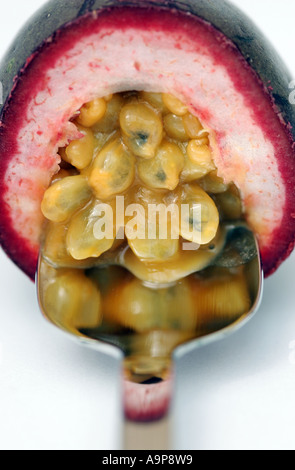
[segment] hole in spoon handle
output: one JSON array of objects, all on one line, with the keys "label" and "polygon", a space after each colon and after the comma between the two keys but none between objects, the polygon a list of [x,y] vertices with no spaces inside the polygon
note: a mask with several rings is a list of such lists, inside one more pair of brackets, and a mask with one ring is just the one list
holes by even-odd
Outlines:
[{"label": "hole in spoon handle", "polygon": [[[130,371],[130,363],[125,361],[124,365],[123,380],[123,401],[125,417],[129,421],[145,423],[163,419],[169,414],[173,391],[174,381],[174,376],[173,367],[171,361],[167,359],[160,361],[158,357],[159,365],[157,370],[153,369],[154,373],[152,375],[150,370],[143,374],[138,374],[139,370],[135,367],[137,373]],[[160,366],[164,367],[160,370]]]}]

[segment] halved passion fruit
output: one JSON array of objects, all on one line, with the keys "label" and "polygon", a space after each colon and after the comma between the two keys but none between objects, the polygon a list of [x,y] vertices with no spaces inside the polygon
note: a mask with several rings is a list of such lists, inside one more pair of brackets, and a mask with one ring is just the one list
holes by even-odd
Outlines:
[{"label": "halved passion fruit", "polygon": [[[94,337],[105,332],[128,335],[128,348],[141,350],[137,360],[126,361],[127,380],[146,377],[141,382],[148,384],[153,370],[159,366],[159,377],[163,378],[168,364],[145,359],[153,356],[166,358],[175,345],[225,325],[247,312],[251,304],[244,266],[228,267],[210,267],[225,246],[227,225],[247,222],[258,238],[265,275],[271,274],[294,248],[295,214],[294,112],[288,101],[288,76],[279,60],[252,24],[226,2],[212,3],[180,1],[168,7],[152,1],[126,5],[121,2],[76,2],[76,8],[54,0],[44,8],[34,22],[30,23],[2,65],[4,90],[8,99],[2,111],[0,134],[0,158],[1,244],[8,255],[34,280],[39,252],[42,243],[42,302],[55,323]],[[144,419],[159,417],[167,407],[169,388],[161,395],[161,384],[156,383],[154,399],[150,391],[127,388],[131,396],[141,394],[144,399],[139,409],[134,401],[127,399],[127,413],[131,418]],[[144,226],[142,237],[133,236],[149,208],[160,205],[169,211],[172,205],[188,210],[166,219],[167,234],[162,236],[162,215]],[[140,205],[143,211],[134,222],[134,204]],[[229,307],[225,296],[237,299]],[[198,207],[200,218],[193,217]]]}]

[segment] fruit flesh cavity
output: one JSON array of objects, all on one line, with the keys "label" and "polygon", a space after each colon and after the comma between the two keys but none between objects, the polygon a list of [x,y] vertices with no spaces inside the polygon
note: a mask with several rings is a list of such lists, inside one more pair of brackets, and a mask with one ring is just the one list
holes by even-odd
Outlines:
[{"label": "fruit flesh cavity", "polygon": [[[248,221],[258,236],[266,275],[272,271],[292,247],[294,228],[294,202],[292,194],[293,180],[285,174],[294,175],[293,151],[284,125],[274,111],[272,103],[250,68],[230,42],[224,40],[222,34],[200,20],[178,12],[150,10],[147,18],[144,10],[134,8],[117,11],[112,10],[78,20],[73,34],[70,26],[58,33],[58,40],[48,44],[26,68],[26,73],[16,87],[14,96],[22,96],[22,101],[12,100],[4,115],[5,133],[2,127],[2,149],[1,172],[3,176],[1,194],[3,206],[1,227],[3,246],[33,278],[39,247],[41,221],[40,201],[52,175],[57,169],[58,163],[57,149],[70,140],[77,138],[76,130],[68,121],[83,104],[95,98],[127,88],[169,92],[182,100],[189,110],[197,110],[205,125],[215,130],[214,153],[219,172],[228,182],[233,180],[241,190]],[[76,79],[87,75],[87,84]],[[104,54],[98,57],[95,52],[104,49]],[[167,51],[173,50],[173,61]],[[39,127],[45,118],[47,125]],[[27,256],[20,255],[22,248]],[[224,48],[218,47],[223,40]],[[282,240],[277,243],[278,235]]]},{"label": "fruit flesh cavity", "polygon": [[[92,103],[83,106],[83,124],[88,123],[87,138],[91,142],[92,158],[89,158],[89,145],[85,145],[85,133],[74,143],[76,165],[64,169],[73,143],[58,151],[66,158],[59,173],[53,177],[52,183],[45,193],[41,207],[44,214],[49,220],[44,235],[39,283],[41,305],[48,318],[59,326],[82,336],[101,338],[106,333],[105,342],[117,338],[126,347],[125,376],[137,384],[156,377],[166,380],[174,348],[183,342],[217,330],[234,322],[250,310],[253,302],[245,267],[227,268],[214,267],[214,261],[224,248],[226,222],[236,223],[244,217],[239,191],[234,184],[228,185],[217,176],[210,143],[212,132],[205,132],[200,120],[170,95],[167,105],[162,94],[139,93],[134,91],[106,98],[106,112],[94,123]],[[162,123],[172,108],[186,123],[185,139],[177,133],[164,134]],[[132,236],[131,223],[135,206],[142,209],[141,219],[136,218],[136,237]],[[173,203],[178,210],[176,219],[159,209],[172,209]],[[116,204],[118,195],[126,202],[126,212],[118,213],[122,208]],[[119,214],[124,235],[119,237],[116,221]],[[138,235],[139,223],[143,219],[145,223],[142,240]],[[105,176],[94,184],[93,177],[97,169]],[[150,209],[155,205],[158,217],[150,218]],[[109,105],[116,114],[104,119]],[[74,122],[81,132],[80,114]],[[185,158],[191,159],[192,167],[185,167]],[[195,208],[201,209],[198,218],[194,217]],[[146,155],[151,142],[153,155]],[[193,156],[187,155],[193,142]],[[192,175],[188,184],[188,171]],[[174,180],[172,187],[166,183]],[[195,173],[198,166],[203,170]],[[91,115],[88,121],[87,109]]]},{"label": "fruit flesh cavity", "polygon": [[[213,200],[197,183],[206,173],[210,182],[210,174],[215,168],[207,134],[207,146],[203,142],[204,129],[196,117],[197,126],[186,134],[186,141],[174,139],[163,133],[163,121],[166,113],[148,103],[150,96],[147,92],[144,99],[136,92],[113,95],[105,105],[104,115],[96,114],[96,122],[93,117],[96,101],[83,106],[75,122],[81,132],[81,119],[88,124],[87,133],[83,133],[80,139],[70,143],[67,147],[60,149],[60,155],[68,162],[74,147],[74,158],[68,171],[60,170],[61,176],[55,175],[51,186],[46,190],[41,205],[42,213],[51,223],[44,245],[44,255],[56,268],[72,266],[74,262],[97,258],[115,247],[119,229],[124,229],[121,245],[126,240],[133,253],[133,259],[126,253],[124,267],[130,268],[131,263],[141,279],[149,282],[161,279],[147,274],[146,269],[156,273],[166,272],[165,282],[174,282],[176,271],[179,279],[206,266],[214,255],[214,249],[205,247],[211,242],[218,247],[219,213]],[[192,184],[184,183],[185,159],[189,158],[189,145],[193,142],[196,148],[194,152],[197,156],[190,169]],[[170,109],[174,106],[188,123],[195,119],[180,102],[169,95]],[[96,131],[107,111],[108,106],[116,110],[117,116],[113,116],[104,133]],[[180,238],[186,241],[201,245],[202,249],[189,254],[189,261]],[[124,201],[123,213],[119,214],[118,195]],[[62,244],[60,249],[54,248],[54,237],[56,233],[56,243]],[[123,222],[123,227],[116,226],[119,215]],[[112,101],[121,103],[119,107],[112,107]],[[202,168],[197,178],[195,172],[197,168]],[[159,95],[158,101],[163,100],[166,95]],[[118,123],[118,128],[114,131],[113,122]],[[222,189],[227,190],[227,185],[223,184]],[[60,224],[64,224],[63,231]]]}]

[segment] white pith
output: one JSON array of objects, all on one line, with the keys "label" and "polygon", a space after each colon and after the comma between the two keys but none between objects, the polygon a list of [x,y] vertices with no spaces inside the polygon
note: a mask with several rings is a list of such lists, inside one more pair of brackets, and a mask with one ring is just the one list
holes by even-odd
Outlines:
[{"label": "white pith", "polygon": [[[8,188],[5,199],[10,208],[10,214],[15,230],[34,245],[39,244],[42,217],[40,209],[41,200],[53,174],[57,172],[60,158],[57,154],[58,149],[76,136],[75,128],[69,121],[75,112],[85,103],[96,97],[102,97],[108,94],[128,90],[140,90],[171,93],[187,104],[192,113],[210,111],[202,125],[223,138],[211,139],[215,163],[221,176],[228,182],[233,181],[241,191],[249,222],[265,246],[275,229],[280,226],[283,214],[281,210],[285,201],[284,185],[278,167],[274,147],[256,124],[250,109],[245,106],[243,95],[236,90],[225,68],[215,64],[206,50],[196,50],[196,45],[187,38],[181,38],[182,50],[176,47],[180,37],[174,37],[173,33],[154,33],[130,29],[123,32],[105,29],[99,34],[82,39],[47,72],[46,87],[35,96],[28,108],[21,131],[17,137],[18,145],[18,156],[12,159],[6,173],[5,181]],[[62,137],[57,141],[57,134],[62,132]]]}]

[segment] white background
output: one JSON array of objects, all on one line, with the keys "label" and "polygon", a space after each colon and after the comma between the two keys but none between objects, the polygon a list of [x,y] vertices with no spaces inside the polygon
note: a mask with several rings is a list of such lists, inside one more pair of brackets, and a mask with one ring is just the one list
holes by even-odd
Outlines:
[{"label": "white background", "polygon": [[[0,449],[120,449],[122,420],[120,409],[119,362],[82,347],[71,340],[44,320],[38,310],[34,285],[0,251]],[[294,292],[295,258],[294,254],[266,284],[262,306],[254,319],[236,334],[214,345],[205,347],[178,360],[176,366],[177,380],[173,414],[174,449],[295,449],[295,405],[295,331]],[[295,0],[234,0],[235,4],[241,7],[260,26],[283,57],[295,77],[295,26]],[[44,2],[40,0],[15,0],[11,2],[2,2],[0,21],[0,57],[4,53],[13,38],[26,19]]]}]

